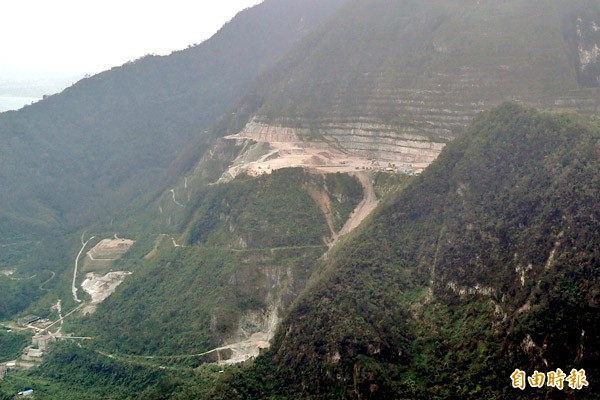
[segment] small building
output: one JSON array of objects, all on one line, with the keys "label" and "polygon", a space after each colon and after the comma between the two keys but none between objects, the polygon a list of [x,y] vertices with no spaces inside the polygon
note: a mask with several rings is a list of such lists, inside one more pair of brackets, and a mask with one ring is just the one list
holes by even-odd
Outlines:
[{"label": "small building", "polygon": [[25,389],[25,390],[18,392],[17,395],[18,398],[25,398],[33,396],[34,391],[32,390],[34,389]]},{"label": "small building", "polygon": [[47,351],[48,349],[49,344],[54,342],[56,341],[56,337],[52,335],[37,335],[32,338],[32,345],[37,347],[38,348],[43,351]]},{"label": "small building", "polygon": [[43,351],[39,349],[32,348],[28,348],[26,352],[25,351],[22,357],[23,361],[33,361],[37,362],[38,360],[40,363],[43,356]]},{"label": "small building", "polygon": [[42,350],[33,348],[30,346],[25,348],[21,357],[17,363],[18,368],[28,369],[32,368],[41,364],[43,359],[43,355],[44,355]]}]

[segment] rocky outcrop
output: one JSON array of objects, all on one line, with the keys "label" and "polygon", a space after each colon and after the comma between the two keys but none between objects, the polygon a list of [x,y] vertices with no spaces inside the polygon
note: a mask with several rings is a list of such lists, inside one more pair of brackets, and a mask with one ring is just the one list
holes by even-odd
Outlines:
[{"label": "rocky outcrop", "polygon": [[571,64],[575,67],[578,82],[581,86],[590,88],[600,86],[600,29],[598,24],[594,18],[588,15],[581,14],[571,16],[566,19],[564,33],[568,48],[567,52],[569,56]]},{"label": "rocky outcrop", "polygon": [[577,37],[577,49],[579,57],[579,73],[586,76],[591,82],[593,86],[598,86],[600,77],[597,70],[600,63],[600,52],[598,32],[599,28],[595,21],[591,20],[585,20],[581,17],[577,19],[576,27]]}]

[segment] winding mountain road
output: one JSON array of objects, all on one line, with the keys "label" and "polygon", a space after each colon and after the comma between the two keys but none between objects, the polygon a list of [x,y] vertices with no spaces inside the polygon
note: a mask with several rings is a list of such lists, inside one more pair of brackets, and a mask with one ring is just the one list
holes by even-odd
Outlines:
[{"label": "winding mountain road", "polygon": [[171,189],[170,192],[172,193],[172,197],[173,201],[177,206],[181,207],[185,207],[185,206],[176,200],[175,193],[175,189]]},{"label": "winding mountain road", "polygon": [[76,280],[78,268],[78,263],[81,256],[86,246],[89,242],[90,240],[94,239],[94,235],[88,239],[88,240],[84,242],[82,236],[82,246],[75,260],[74,266],[74,270],[72,284],[72,292],[74,300],[78,303],[80,303],[83,301],[78,298],[77,293]]}]

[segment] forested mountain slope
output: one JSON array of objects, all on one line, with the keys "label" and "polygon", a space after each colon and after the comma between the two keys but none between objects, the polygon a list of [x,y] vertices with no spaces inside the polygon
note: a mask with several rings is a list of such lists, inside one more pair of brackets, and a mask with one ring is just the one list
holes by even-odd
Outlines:
[{"label": "forested mountain slope", "polygon": [[431,163],[442,147],[467,125],[477,113],[507,101],[520,101],[537,107],[566,108],[592,113],[598,111],[598,55],[600,15],[600,2],[591,0],[539,0],[531,1],[455,0],[409,1],[399,0],[355,0],[349,2],[329,23],[305,39],[272,70],[253,85],[242,108],[254,110],[254,118],[243,132],[245,136],[272,141],[311,141],[314,145],[390,162],[420,165]]},{"label": "forested mountain slope", "polygon": [[[197,394],[213,386],[216,375],[207,380],[204,371],[216,371],[209,363],[239,363],[259,354],[259,349],[267,347],[278,324],[319,266],[319,260],[328,249],[335,231],[339,231],[363,197],[363,190],[357,178],[344,174],[325,174],[297,169],[285,169],[260,177],[240,176],[226,184],[205,186],[188,207],[188,219],[182,237],[149,233],[128,233],[136,242],[123,258],[102,266],[88,258],[80,263],[82,272],[76,283],[82,282],[84,273],[104,274],[110,270],[133,272],[102,304],[85,308],[96,312],[86,315],[76,312],[65,321],[58,334],[92,338],[72,345],[64,342],[55,344],[44,358],[44,363],[32,374],[11,373],[9,385],[22,381],[35,388],[40,397],[54,399],[149,398],[199,398]],[[70,310],[77,306],[63,297],[64,310]],[[58,315],[54,308],[49,318],[54,321]],[[85,303],[89,300],[87,294],[79,291]],[[160,393],[162,397],[148,397],[152,392]],[[6,386],[0,386],[1,399]]]},{"label": "forested mountain slope", "polygon": [[[71,328],[84,335],[96,337],[94,346],[122,354],[163,355],[197,354],[238,341],[249,340],[253,334],[263,334],[268,339],[298,293],[303,289],[333,236],[321,203],[328,205],[328,209],[337,225],[342,225],[362,198],[363,192],[357,179],[344,174],[323,175],[310,173],[301,169],[286,169],[258,178],[243,176],[227,184],[209,186],[200,192],[189,208],[185,238],[175,247],[175,241],[163,236],[149,236],[138,243],[147,248],[131,265],[114,266],[119,269],[134,269],[134,275],[92,315],[78,321]],[[231,354],[223,352],[221,359],[231,358]]]},{"label": "forested mountain slope", "polygon": [[[46,398],[206,398],[287,398],[559,398],[582,394],[593,399],[599,387],[598,283],[600,215],[600,129],[596,119],[555,111],[566,108],[597,116],[599,109],[600,2],[596,0],[319,0],[268,0],[238,16],[209,41],[167,57],[150,56],[84,80],[63,92],[18,112],[0,114],[0,317],[12,317],[44,293],[48,294],[26,311],[55,320],[71,310],[59,333],[84,337],[80,343],[56,345],[36,372],[8,374],[10,389],[34,384]],[[510,376],[517,367],[527,373],[586,369],[590,386],[579,392],[549,388],[512,389]],[[118,270],[128,275],[112,295],[84,316],[71,289],[90,305],[80,285],[88,273],[105,274]],[[85,256],[87,239],[92,246],[104,238],[136,240],[127,254],[99,266]],[[338,242],[337,237],[359,203],[376,193],[382,202],[365,224]],[[271,348],[239,367],[206,367],[203,363],[241,361],[258,353],[272,337]],[[304,169],[280,169],[286,156],[299,160]],[[82,257],[79,275],[71,269],[80,247]],[[534,111],[518,103],[555,110]],[[342,169],[364,179],[333,173]],[[375,187],[363,192],[365,178]]]},{"label": "forested mountain slope", "polygon": [[131,206],[132,199],[153,198],[166,189],[166,184],[178,179],[180,173],[195,164],[215,139],[210,130],[220,116],[230,111],[250,83],[263,69],[272,64],[300,39],[323,21],[340,6],[342,0],[312,1],[268,0],[253,8],[243,11],[211,38],[199,45],[164,56],[148,56],[82,80],[62,92],[21,110],[0,114],[0,268],[13,276],[0,275],[0,318],[7,318],[20,311],[57,284],[60,279],[52,279],[45,288],[43,283],[73,265],[78,239],[65,236],[94,222],[105,221],[110,224],[112,218],[127,209],[127,216],[137,222],[134,231],[143,230],[137,214],[141,208]]},{"label": "forested mountain slope", "polygon": [[205,132],[219,116],[228,111],[262,69],[274,62],[300,38],[321,22],[341,4],[343,0],[307,1],[268,0],[260,5],[242,12],[210,39],[199,45],[165,56],[148,56],[83,80],[62,92],[19,111],[0,114],[0,234],[2,238],[17,234],[25,235],[37,230],[57,229],[66,225],[77,226],[118,209],[137,195],[162,188],[167,168],[183,150],[195,140],[210,141]]},{"label": "forested mountain slope", "polygon": [[[251,370],[226,382],[215,391],[215,398],[307,398],[515,398],[519,396],[538,398],[597,397],[600,340],[597,321],[599,316],[600,216],[600,129],[573,115],[541,113],[508,103],[478,118],[465,135],[452,142],[422,176],[414,180],[394,201],[380,208],[355,239],[338,249],[320,280],[301,297],[276,334],[272,348],[257,361]],[[586,371],[589,387],[571,390],[566,382],[563,391],[552,387],[513,389],[510,376],[517,368],[528,373],[557,371],[558,367],[568,376],[573,369]]]}]

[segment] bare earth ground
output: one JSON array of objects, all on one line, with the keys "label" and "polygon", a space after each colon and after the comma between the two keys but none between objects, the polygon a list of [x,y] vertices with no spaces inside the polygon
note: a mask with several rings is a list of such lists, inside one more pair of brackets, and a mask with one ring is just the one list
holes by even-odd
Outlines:
[{"label": "bare earth ground", "polygon": [[376,207],[378,203],[378,200],[375,194],[371,177],[368,173],[362,172],[358,172],[354,174],[359,180],[363,188],[364,196],[363,200],[358,205],[352,213],[342,229],[340,231],[336,237],[340,237],[350,232],[360,225],[360,224]]},{"label": "bare earth ground", "polygon": [[[384,171],[393,166],[388,163],[341,152],[330,147],[313,146],[307,143],[283,142],[269,142],[270,151],[257,160],[249,162],[242,162],[243,155],[233,163],[227,173],[232,177],[236,177],[239,173],[244,172],[251,176],[259,176],[265,174],[269,174],[274,170],[285,168],[299,167],[315,169],[326,173],[366,171]],[[424,169],[428,164],[397,165],[417,171]],[[241,136],[234,135],[226,138],[237,140],[246,139]]]},{"label": "bare earth ground", "polygon": [[[82,310],[83,314],[93,313],[96,309],[97,305],[109,297],[131,272],[123,271],[112,271],[104,275],[92,272],[88,272],[84,281],[81,285],[82,289],[92,297],[91,304],[86,304]],[[92,271],[109,267],[112,262],[117,260],[125,254],[136,241],[127,239],[123,239],[116,236],[112,239],[103,239],[87,253],[87,258],[85,264],[84,269],[88,271]]]},{"label": "bare earth ground", "polygon": [[231,358],[219,361],[219,364],[227,365],[239,363],[258,356],[261,349],[266,349],[270,347],[271,335],[265,332],[259,332],[252,335],[248,340],[231,344],[218,349],[220,350],[229,349],[233,352]]},{"label": "bare earth ground", "polygon": [[[232,179],[240,173],[245,173],[251,176],[258,176],[271,173],[275,170],[284,168],[301,167],[325,173],[348,173],[357,177],[363,187],[364,197],[339,233],[333,231],[329,207],[320,200],[317,193],[310,193],[324,213],[332,233],[333,240],[331,246],[337,242],[338,238],[350,232],[357,227],[378,204],[369,172],[393,170],[397,167],[403,167],[418,173],[428,165],[426,164],[414,164],[398,166],[383,162],[341,152],[331,147],[325,147],[304,142],[282,142],[267,142],[269,149],[268,153],[253,161],[246,161],[246,153],[239,156],[224,175]],[[239,134],[226,137],[233,140],[249,139]]]},{"label": "bare earth ground", "polygon": [[92,297],[91,304],[84,307],[83,314],[87,314],[92,313],[96,310],[96,306],[102,302],[113,293],[120,284],[124,281],[127,276],[131,275],[131,272],[123,271],[114,271],[102,276],[91,273],[86,274],[86,279],[81,285],[84,291]]},{"label": "bare earth ground", "polygon": [[93,261],[100,260],[108,260],[113,261],[118,259],[129,250],[129,249],[136,241],[125,239],[115,238],[113,239],[104,239],[101,241],[89,251],[87,253],[88,257]]}]

